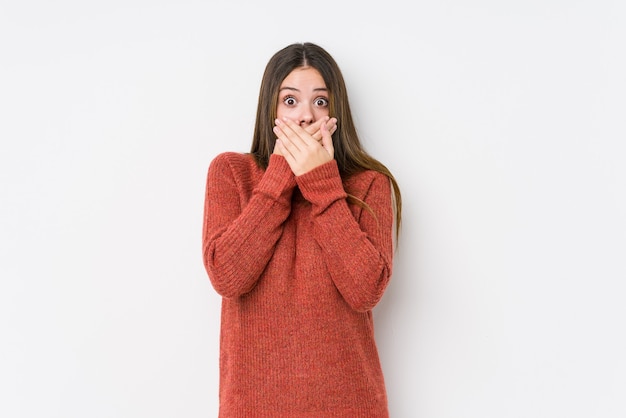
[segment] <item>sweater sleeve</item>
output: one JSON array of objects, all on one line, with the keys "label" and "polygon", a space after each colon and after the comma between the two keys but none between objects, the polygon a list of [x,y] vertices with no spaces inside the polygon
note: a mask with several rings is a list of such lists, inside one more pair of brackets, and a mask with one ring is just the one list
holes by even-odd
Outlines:
[{"label": "sweater sleeve", "polygon": [[371,172],[364,176],[365,181],[358,183],[359,195],[369,208],[352,211],[346,200],[347,196],[343,186],[335,160],[295,178],[303,195],[312,205],[314,235],[324,254],[324,259],[335,285],[346,301],[353,309],[364,312],[372,309],[380,300],[387,286],[392,273],[393,239],[393,214],[390,181],[384,174]]},{"label": "sweater sleeve", "polygon": [[272,155],[268,167],[258,183],[254,188],[248,201],[245,193],[246,185],[250,186],[252,180],[249,168],[239,167],[250,163],[229,157],[228,153],[217,156],[210,164],[207,177],[204,212],[203,237],[203,259],[206,270],[213,286],[222,297],[233,298],[248,292],[254,287],[272,255],[275,246],[282,233],[283,224],[291,210],[291,198],[295,185],[294,176],[283,157]]}]

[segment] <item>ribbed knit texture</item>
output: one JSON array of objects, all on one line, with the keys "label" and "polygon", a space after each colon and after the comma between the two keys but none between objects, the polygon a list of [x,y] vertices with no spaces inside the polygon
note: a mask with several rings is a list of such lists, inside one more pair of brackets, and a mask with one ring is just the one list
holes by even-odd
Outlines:
[{"label": "ribbed knit texture", "polygon": [[[374,337],[372,310],[382,296],[392,273],[392,238],[393,218],[390,182],[383,174],[367,171],[353,176],[343,185],[334,160],[296,178],[283,157],[272,154],[267,170],[261,170],[249,155],[229,152],[218,155],[210,164],[207,180],[203,237],[203,260],[214,289],[222,296],[222,310],[220,344],[220,418],[301,418],[307,417],[388,418],[386,390]],[[374,214],[355,204],[347,204],[346,190],[368,204]]]}]

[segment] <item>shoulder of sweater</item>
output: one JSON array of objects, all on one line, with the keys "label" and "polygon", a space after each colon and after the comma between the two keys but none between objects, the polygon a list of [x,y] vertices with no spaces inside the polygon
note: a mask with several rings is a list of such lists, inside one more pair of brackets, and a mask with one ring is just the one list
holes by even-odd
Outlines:
[{"label": "shoulder of sweater", "polygon": [[345,180],[345,184],[349,186],[367,186],[376,181],[384,180],[387,181],[387,176],[377,171],[373,170],[365,170],[354,174]]},{"label": "shoulder of sweater", "polygon": [[246,153],[230,151],[223,152],[214,157],[209,166],[216,166],[227,165],[232,170],[236,172],[244,171],[259,170],[259,168],[256,162],[250,153]]},{"label": "shoulder of sweater", "polygon": [[218,154],[214,157],[212,161],[224,162],[233,163],[250,163],[255,161],[250,154],[241,152],[230,151],[226,151]]},{"label": "shoulder of sweater", "polygon": [[354,174],[344,181],[344,187],[348,193],[349,193],[360,199],[364,199],[367,194],[369,194],[373,186],[380,190],[384,190],[391,187],[388,177],[384,174],[374,170],[366,170],[355,174]]}]

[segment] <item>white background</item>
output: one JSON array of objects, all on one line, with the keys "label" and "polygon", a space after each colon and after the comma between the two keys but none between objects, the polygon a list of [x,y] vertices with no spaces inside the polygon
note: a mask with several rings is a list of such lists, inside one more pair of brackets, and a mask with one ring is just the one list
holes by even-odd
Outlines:
[{"label": "white background", "polygon": [[314,41],[329,50],[344,71],[359,131],[367,149],[391,169],[403,189],[404,224],[391,285],[375,311],[377,335],[393,418],[626,417],[625,255],[626,251],[626,76],[626,4],[619,0],[431,1],[370,3],[358,1],[281,2],[277,1],[0,1],[0,415],[4,418],[174,418],[217,417],[219,298],[211,287],[201,262],[201,228],[206,168],[217,152],[249,150],[260,78],[269,57],[291,42]]}]

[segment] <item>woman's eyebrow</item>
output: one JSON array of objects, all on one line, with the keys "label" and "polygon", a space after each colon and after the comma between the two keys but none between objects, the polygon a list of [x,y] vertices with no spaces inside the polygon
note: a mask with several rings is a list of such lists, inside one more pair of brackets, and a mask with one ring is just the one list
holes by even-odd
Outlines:
[{"label": "woman's eyebrow", "polygon": [[[285,87],[280,88],[279,92],[283,91],[284,90],[288,90],[298,92],[300,92],[300,90],[294,87],[285,86]],[[321,91],[327,92],[329,90],[325,87],[320,87],[312,89],[314,92]]]}]

